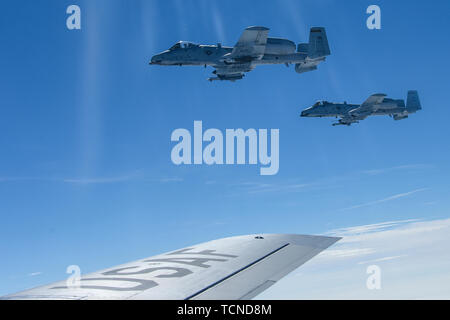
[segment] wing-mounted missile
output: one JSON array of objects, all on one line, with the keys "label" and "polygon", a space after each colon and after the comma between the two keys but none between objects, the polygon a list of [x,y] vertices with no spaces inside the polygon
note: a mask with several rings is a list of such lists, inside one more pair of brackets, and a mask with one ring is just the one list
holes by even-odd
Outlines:
[{"label": "wing-mounted missile", "polygon": [[211,77],[207,79],[211,82],[214,81],[233,81],[233,82],[237,80],[243,79],[244,75],[245,74],[238,74],[234,75],[217,75],[217,77]]},{"label": "wing-mounted missile", "polygon": [[212,77],[207,80],[211,81],[222,80],[234,81],[238,80],[243,79],[244,75],[244,72],[252,71],[253,67],[251,63],[238,63],[240,64],[236,64],[229,66],[225,67],[221,66],[222,67],[217,67],[212,73],[218,76],[216,77]]},{"label": "wing-mounted missile", "polygon": [[340,120],[336,123],[333,123],[332,126],[344,125],[349,126],[354,123],[359,123],[359,121],[353,120],[348,120],[338,119]]}]

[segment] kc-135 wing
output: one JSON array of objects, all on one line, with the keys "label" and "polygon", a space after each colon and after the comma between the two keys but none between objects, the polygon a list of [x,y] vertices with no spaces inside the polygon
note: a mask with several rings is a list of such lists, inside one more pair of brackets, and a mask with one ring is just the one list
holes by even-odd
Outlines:
[{"label": "kc-135 wing", "polygon": [[267,234],[232,237],[208,242],[191,247],[144,259],[82,276],[78,285],[68,283],[63,281],[3,297],[2,299],[67,299],[71,300],[126,299],[142,300],[147,299],[250,299],[267,289],[277,281],[339,240],[341,238],[319,236]]}]

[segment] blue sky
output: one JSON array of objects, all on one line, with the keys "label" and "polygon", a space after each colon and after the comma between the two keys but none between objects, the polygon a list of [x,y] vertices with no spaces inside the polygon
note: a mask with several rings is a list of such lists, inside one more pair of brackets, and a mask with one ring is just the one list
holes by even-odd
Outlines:
[{"label": "blue sky", "polygon": [[[258,4],[248,1],[174,1],[62,0],[20,1],[5,3],[0,11],[0,190],[0,249],[2,260],[0,267],[0,295],[62,279],[68,265],[78,264],[85,273],[216,238],[251,233],[290,233],[323,234],[340,228],[414,219],[440,221],[449,217],[449,175],[450,171],[448,86],[449,62],[448,22],[449,2],[445,1],[282,1]],[[326,26],[332,54],[316,71],[300,75],[282,65],[258,67],[242,80],[234,83],[205,81],[211,74],[212,68],[148,66],[150,57],[182,39],[200,43],[234,45],[244,28],[251,25],[270,26],[270,35],[306,43],[310,26]],[[174,166],[170,159],[172,131],[178,128],[193,130],[193,120],[202,120],[204,128],[280,128],[280,170],[276,176],[260,176],[258,166]],[[419,89],[423,110],[406,120],[395,122],[389,117],[370,118],[352,127],[331,127],[332,119],[299,118],[300,111],[320,99],[361,104],[372,93],[383,92],[394,98],[405,99],[408,89]],[[66,8],[71,4],[80,5],[82,12],[82,31],[71,31],[66,28]],[[373,31],[366,29],[366,8],[371,4],[379,4],[382,14],[382,30]]]}]

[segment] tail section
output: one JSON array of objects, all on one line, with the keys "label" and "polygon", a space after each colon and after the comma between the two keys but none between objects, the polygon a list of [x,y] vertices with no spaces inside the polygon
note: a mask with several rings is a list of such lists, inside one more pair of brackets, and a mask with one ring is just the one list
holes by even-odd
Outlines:
[{"label": "tail section", "polygon": [[310,31],[309,43],[302,43],[298,44],[297,51],[298,53],[302,53],[307,54],[308,58],[314,59],[327,56],[331,54],[330,51],[326,33],[325,28],[321,27],[313,27]]},{"label": "tail section", "polygon": [[308,57],[312,59],[323,57],[330,55],[330,51],[326,33],[325,28],[321,27],[313,27],[310,31],[310,35],[308,47]]},{"label": "tail section", "polygon": [[422,109],[421,106],[421,104],[419,98],[418,91],[414,90],[409,90],[411,91],[408,91],[406,107],[408,112],[410,113],[415,112]]},{"label": "tail section", "polygon": [[295,69],[297,73],[301,73],[316,70],[318,65],[321,61],[325,60],[325,57],[331,54],[328,42],[326,33],[325,28],[321,27],[314,27],[310,29],[310,34],[309,43],[302,43],[298,44],[297,51],[298,53],[302,53],[307,55],[305,62],[296,64]]}]

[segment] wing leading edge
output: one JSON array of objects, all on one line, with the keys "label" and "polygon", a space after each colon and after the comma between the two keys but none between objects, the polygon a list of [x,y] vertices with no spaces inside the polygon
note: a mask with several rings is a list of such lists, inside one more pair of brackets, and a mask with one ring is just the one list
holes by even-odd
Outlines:
[{"label": "wing leading edge", "polygon": [[373,105],[374,104],[379,104],[383,102],[386,96],[386,94],[378,93],[380,94],[374,94],[370,96],[367,100],[365,100],[361,106]]},{"label": "wing leading edge", "polygon": [[266,235],[253,235],[234,237],[211,241],[191,247],[144,259],[94,273],[82,276],[79,286],[70,286],[64,281],[3,297],[3,299],[71,299],[75,300],[122,299],[142,300],[147,299],[233,299],[250,299],[267,289],[277,281],[339,240],[341,238],[319,236],[268,234]]}]

